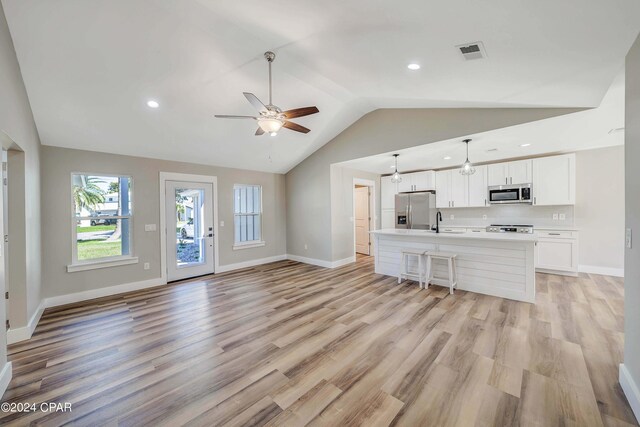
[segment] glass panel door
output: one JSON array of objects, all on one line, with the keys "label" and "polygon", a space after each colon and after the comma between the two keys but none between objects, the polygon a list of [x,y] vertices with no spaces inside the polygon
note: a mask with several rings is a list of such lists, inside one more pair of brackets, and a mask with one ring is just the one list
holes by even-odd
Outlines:
[{"label": "glass panel door", "polygon": [[168,181],[166,191],[167,245],[168,281],[177,280],[207,274],[214,272],[213,257],[212,184]]}]

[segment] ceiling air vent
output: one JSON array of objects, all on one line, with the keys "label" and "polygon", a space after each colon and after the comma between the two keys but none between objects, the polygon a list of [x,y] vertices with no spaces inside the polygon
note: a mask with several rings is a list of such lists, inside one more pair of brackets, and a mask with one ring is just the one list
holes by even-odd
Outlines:
[{"label": "ceiling air vent", "polygon": [[486,52],[481,41],[472,43],[461,45],[456,46],[465,60],[473,60],[486,58]]}]

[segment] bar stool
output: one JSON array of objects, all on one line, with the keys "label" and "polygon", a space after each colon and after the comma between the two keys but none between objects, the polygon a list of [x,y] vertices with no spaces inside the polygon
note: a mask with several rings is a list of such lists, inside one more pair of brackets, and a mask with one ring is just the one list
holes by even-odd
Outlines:
[{"label": "bar stool", "polygon": [[[430,252],[428,251],[423,254],[426,256],[426,272],[425,289],[432,283],[437,284],[438,281],[449,287],[450,294],[453,294],[454,287],[457,287],[457,281],[456,260],[457,254],[444,252]],[[434,274],[432,260],[443,260],[447,262],[448,270],[448,277],[444,278],[435,277]]]},{"label": "bar stool", "polygon": [[[401,262],[399,267],[398,282],[400,284],[403,278],[409,279],[410,278],[418,278],[419,285],[422,290],[423,284],[423,274],[424,270],[423,268],[424,250],[406,248],[401,250]],[[409,272],[409,262],[412,257],[417,257],[418,264],[418,268],[417,272]]]}]

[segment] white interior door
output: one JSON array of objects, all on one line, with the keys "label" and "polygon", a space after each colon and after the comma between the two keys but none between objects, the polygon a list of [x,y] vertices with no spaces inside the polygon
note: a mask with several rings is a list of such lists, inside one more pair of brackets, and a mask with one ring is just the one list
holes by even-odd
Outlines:
[{"label": "white interior door", "polygon": [[214,237],[213,198],[213,184],[205,183],[174,181],[166,181],[166,203],[167,260],[167,273],[168,281],[172,281],[214,273]]},{"label": "white interior door", "polygon": [[356,252],[361,254],[370,255],[370,212],[369,189],[368,187],[359,187],[355,189],[355,226],[356,248]]}]

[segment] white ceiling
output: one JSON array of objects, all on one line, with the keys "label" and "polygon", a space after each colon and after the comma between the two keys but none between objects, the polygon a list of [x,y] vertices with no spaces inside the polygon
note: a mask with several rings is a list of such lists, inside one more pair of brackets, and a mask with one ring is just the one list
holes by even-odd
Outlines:
[{"label": "white ceiling", "polygon": [[466,159],[465,144],[461,141],[467,137],[472,139],[469,145],[469,157],[472,163],[479,163],[507,159],[606,147],[624,144],[624,131],[620,129],[625,127],[625,76],[623,70],[616,77],[603,99],[599,107],[575,113],[471,135],[460,138],[432,143],[397,151],[344,162],[339,164],[349,168],[380,174],[389,174],[393,172],[393,153],[400,154],[398,161],[398,171],[428,170],[455,167],[461,165]]},{"label": "white ceiling", "polygon": [[[376,0],[327,1],[115,0],[87,1],[77,0],[2,0],[42,143],[50,145],[277,172],[289,170],[368,111],[383,107],[484,107],[553,106],[582,107],[597,106],[624,61],[624,57],[640,28],[640,3],[636,0],[614,0],[603,2],[576,0],[524,2],[406,0],[399,2]],[[261,55],[268,49],[279,54],[274,65],[274,103],[285,109],[317,104],[320,114],[296,120],[313,131],[306,135],[285,131],[274,137],[254,137],[255,122],[214,119],[213,114],[250,114],[254,112],[241,93],[247,90],[266,100],[266,65]],[[484,43],[489,58],[465,63],[453,46],[480,40]],[[408,62],[419,62],[423,68],[415,73],[406,69]],[[145,104],[148,99],[158,100],[160,108],[152,111]]]}]

